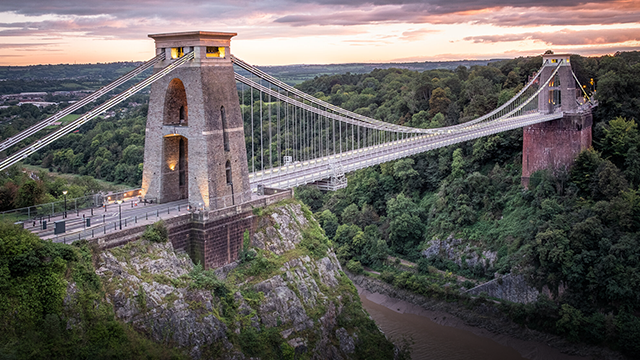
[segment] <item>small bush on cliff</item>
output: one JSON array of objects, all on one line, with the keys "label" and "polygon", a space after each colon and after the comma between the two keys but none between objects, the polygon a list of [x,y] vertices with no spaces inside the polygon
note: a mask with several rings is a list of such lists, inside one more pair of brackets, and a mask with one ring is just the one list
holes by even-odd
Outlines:
[{"label": "small bush on cliff", "polygon": [[360,262],[359,261],[349,260],[347,264],[347,269],[351,272],[355,274],[362,274],[364,270],[364,269]]},{"label": "small bush on cliff", "polygon": [[262,329],[261,331],[257,331],[252,327],[242,328],[239,338],[243,354],[253,357],[259,357],[263,359],[275,359],[294,360],[294,350],[284,339],[277,328]]},{"label": "small bush on cliff", "polygon": [[[240,261],[240,263],[245,263],[255,259],[256,255],[256,252],[250,248],[251,241],[250,240],[250,235],[248,230],[246,230],[243,234],[243,244],[241,248],[239,250],[238,258]],[[254,212],[255,210],[257,208],[254,208]]]},{"label": "small bush on cliff", "polygon": [[226,294],[227,290],[226,284],[222,281],[218,279],[213,270],[204,270],[202,265],[199,263],[197,263],[189,274],[192,280],[189,288],[196,289],[204,289],[214,291],[215,294],[219,296]]},{"label": "small bush on cliff", "polygon": [[168,239],[168,231],[164,222],[161,220],[149,226],[148,225],[142,236],[143,239],[153,242],[162,243],[166,242]]},{"label": "small bush on cliff", "polygon": [[315,259],[319,259],[325,257],[329,248],[329,242],[322,230],[315,222],[310,224],[311,225],[302,232],[303,238],[299,245],[307,249]]}]

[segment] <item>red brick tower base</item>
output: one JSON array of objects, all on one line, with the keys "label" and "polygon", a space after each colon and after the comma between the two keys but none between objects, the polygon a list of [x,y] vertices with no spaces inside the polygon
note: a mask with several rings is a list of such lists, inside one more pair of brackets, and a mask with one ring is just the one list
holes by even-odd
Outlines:
[{"label": "red brick tower base", "polygon": [[592,143],[592,112],[566,114],[560,119],[524,127],[523,140],[522,185],[528,187],[531,174],[536,171],[546,169],[555,170],[571,166],[580,152],[590,147]]}]

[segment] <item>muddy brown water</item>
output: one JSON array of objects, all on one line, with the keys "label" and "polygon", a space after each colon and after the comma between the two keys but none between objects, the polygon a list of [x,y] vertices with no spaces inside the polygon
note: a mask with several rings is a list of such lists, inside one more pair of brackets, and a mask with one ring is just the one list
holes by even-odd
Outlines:
[{"label": "muddy brown water", "polygon": [[374,293],[358,288],[363,306],[386,335],[398,344],[401,338],[409,338],[413,340],[412,348],[412,360],[445,360],[522,360],[526,359],[535,360],[585,360],[590,358],[565,355],[553,348],[541,343],[516,339],[509,336],[495,334],[483,329],[469,326],[459,319],[446,313],[429,311],[401,300],[390,298],[384,295]]}]

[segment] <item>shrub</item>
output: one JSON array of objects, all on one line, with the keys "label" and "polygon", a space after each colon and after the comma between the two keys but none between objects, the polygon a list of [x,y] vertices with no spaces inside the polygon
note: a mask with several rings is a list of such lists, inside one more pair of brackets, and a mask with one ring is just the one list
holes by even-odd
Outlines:
[{"label": "shrub", "polygon": [[347,269],[351,272],[355,274],[362,274],[364,270],[364,269],[360,262],[358,261],[353,260],[349,260],[347,264]]},{"label": "shrub", "polygon": [[168,231],[164,222],[161,220],[149,226],[148,225],[141,238],[152,242],[163,243],[167,242],[168,238]]}]

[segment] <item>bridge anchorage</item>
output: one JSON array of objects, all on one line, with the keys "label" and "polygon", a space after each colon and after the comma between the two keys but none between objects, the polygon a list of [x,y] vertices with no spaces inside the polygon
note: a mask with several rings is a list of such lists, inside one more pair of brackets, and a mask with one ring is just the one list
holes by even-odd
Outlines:
[{"label": "bridge anchorage", "polygon": [[[93,101],[152,67],[154,71],[152,75],[82,116],[0,161],[1,171],[79,127],[150,84],[151,90],[146,131],[143,177],[141,193],[145,200],[162,203],[188,201],[190,212],[167,219],[170,238],[175,248],[187,251],[195,262],[200,262],[207,268],[221,266],[237,259],[245,232],[254,229],[252,208],[267,205],[292,195],[292,188],[305,184],[312,184],[324,190],[335,190],[346,186],[346,173],[442,147],[518,128],[524,128],[522,184],[528,185],[530,175],[537,170],[570,166],[576,155],[591,144],[592,108],[598,104],[586,94],[571,69],[569,54],[545,55],[540,69],[514,97],[488,114],[458,125],[434,129],[411,128],[364,116],[338,107],[316,98],[278,80],[232,55],[229,46],[234,33],[195,31],[148,35],[155,40],[156,56],[124,76],[57,114],[0,143],[0,151],[16,145],[66,115]],[[140,236],[145,229],[141,226],[106,235],[98,241],[103,246],[112,246]]]}]

